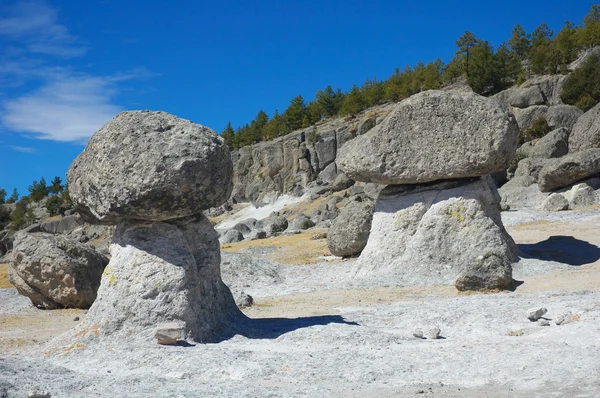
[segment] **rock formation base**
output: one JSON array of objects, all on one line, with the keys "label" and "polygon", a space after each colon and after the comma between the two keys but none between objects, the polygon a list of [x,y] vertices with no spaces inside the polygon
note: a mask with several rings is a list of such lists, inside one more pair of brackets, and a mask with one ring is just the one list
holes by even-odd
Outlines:
[{"label": "rock formation base", "polygon": [[485,288],[508,288],[511,281],[511,263],[517,260],[517,250],[514,242],[503,227],[500,215],[499,196],[492,181],[485,177],[479,179],[446,181],[420,185],[388,186],[381,192],[376,204],[369,240],[359,259],[361,267],[357,276],[384,275],[399,284],[452,284],[461,273],[478,267],[478,261],[493,256],[497,264],[492,268],[504,277],[494,278],[496,284]]},{"label": "rock formation base", "polygon": [[236,306],[231,293],[220,277],[220,252],[217,233],[205,216],[199,216],[167,222],[144,223],[137,221],[125,222],[118,226],[110,249],[112,258],[104,272],[97,298],[86,317],[86,325],[104,335],[132,334],[150,337],[159,324],[169,322],[184,324],[184,338],[200,342],[219,341],[230,336],[230,330],[237,317],[244,317]]}]

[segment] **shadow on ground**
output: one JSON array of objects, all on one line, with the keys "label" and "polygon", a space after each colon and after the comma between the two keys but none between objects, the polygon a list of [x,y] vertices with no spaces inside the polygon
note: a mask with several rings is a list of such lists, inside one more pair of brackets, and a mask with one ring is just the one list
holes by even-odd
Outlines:
[{"label": "shadow on ground", "polygon": [[341,324],[353,326],[360,326],[357,322],[347,322],[342,316],[336,315],[326,315],[324,316],[317,316],[294,318],[263,318],[253,319],[249,318],[245,321],[243,330],[238,330],[238,334],[242,335],[248,338],[255,339],[274,339],[279,337],[284,334],[300,329],[316,326],[324,326],[330,324]]},{"label": "shadow on ground", "polygon": [[523,257],[528,258],[533,258],[546,261],[554,261],[574,266],[578,266],[593,263],[600,259],[600,248],[597,246],[585,241],[577,239],[571,236],[552,236],[546,240],[533,244],[519,244],[518,247]]}]

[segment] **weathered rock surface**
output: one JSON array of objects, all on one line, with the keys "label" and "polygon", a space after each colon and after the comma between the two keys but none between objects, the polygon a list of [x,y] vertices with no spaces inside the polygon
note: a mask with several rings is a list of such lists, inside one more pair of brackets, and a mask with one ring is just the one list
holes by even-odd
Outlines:
[{"label": "weathered rock surface", "polygon": [[527,317],[530,321],[534,322],[540,319],[541,317],[547,313],[547,309],[543,307],[539,307],[541,308],[534,308],[527,311]]},{"label": "weathered rock surface", "polygon": [[550,160],[541,170],[539,174],[538,183],[541,191],[547,192],[570,185],[576,182],[600,173],[600,148],[593,148],[567,155],[557,159]]},{"label": "weathered rock surface", "polygon": [[520,161],[514,174],[514,177],[531,177],[535,181],[537,181],[540,172],[543,167],[548,163],[549,159],[532,157],[530,158],[526,158]]},{"label": "weathered rock surface", "polygon": [[49,309],[64,308],[89,308],[96,298],[96,293],[100,284],[101,275],[108,262],[107,258],[87,246],[69,239],[62,235],[55,235],[43,233],[33,233],[19,232],[15,237],[12,259],[9,268],[9,279],[21,294],[29,298],[34,305]]},{"label": "weathered rock surface", "polygon": [[208,208],[218,206],[229,198],[231,191],[232,164],[229,151],[222,138],[208,128],[163,112],[134,111],[121,113],[92,136],[85,149],[75,160],[69,169],[67,176],[71,198],[85,220],[92,223],[114,224],[123,219],[131,219],[161,221],[190,216]]},{"label": "weathered rock surface", "polygon": [[155,334],[155,338],[157,339],[157,343],[163,345],[176,345],[178,341],[183,339],[184,329],[185,325],[182,323],[172,322],[167,323],[162,323],[158,325]]},{"label": "weathered rock surface", "polygon": [[45,221],[40,224],[40,231],[53,234],[68,234],[74,231],[75,229],[84,225],[84,221],[79,216],[75,215],[70,215],[54,220]]},{"label": "weathered rock surface", "polygon": [[[385,275],[395,281],[425,284],[453,284],[460,273],[477,274],[478,258],[494,258],[493,264],[486,265],[497,275],[508,275],[511,271],[511,263],[517,259],[515,244],[502,225],[499,206],[500,198],[492,181],[486,177],[481,179],[449,181],[413,186],[388,186],[380,194],[376,204],[369,240],[358,261],[361,269],[357,275],[367,277],[371,274]],[[487,288],[508,288],[506,282],[509,278],[502,277],[487,281]]]},{"label": "weathered rock surface", "polygon": [[489,252],[485,255],[479,256],[462,271],[455,282],[455,287],[460,291],[466,291],[490,289],[509,289],[512,284],[512,267],[503,253],[497,253]]},{"label": "weathered rock surface", "polygon": [[470,93],[450,93],[439,91],[427,91],[413,96],[399,103],[385,120],[367,133],[349,142],[341,149],[337,159],[338,167],[353,180],[386,184],[413,184],[445,179],[476,177],[504,169],[515,154],[519,131],[514,118],[495,101]]},{"label": "weathered rock surface", "polygon": [[548,106],[542,105],[536,105],[538,106],[533,106],[523,109],[516,108],[512,108],[515,117],[519,127],[522,130],[526,130],[532,127],[534,121],[541,118],[545,119],[548,111]]},{"label": "weathered rock surface", "polygon": [[521,108],[525,108],[536,105],[541,105],[546,103],[546,99],[539,86],[535,85],[530,87],[524,88],[517,88],[511,92],[508,98],[508,104],[513,107]]},{"label": "weathered rock surface", "polygon": [[288,227],[288,222],[286,218],[280,215],[276,214],[272,214],[272,215],[264,219],[257,221],[256,225],[256,229],[265,231],[268,236],[272,236],[285,231]]},{"label": "weathered rock surface", "polygon": [[359,255],[366,245],[369,237],[374,209],[374,202],[368,199],[359,200],[353,199],[348,202],[341,210],[337,218],[334,219],[328,232],[327,238],[328,248],[333,255],[345,257]]},{"label": "weathered rock surface", "polygon": [[288,230],[305,230],[311,228],[315,226],[315,224],[308,216],[303,213],[300,213],[289,223]]},{"label": "weathered rock surface", "polygon": [[573,127],[569,140],[569,151],[572,153],[592,148],[600,148],[600,103],[588,111],[579,118]]},{"label": "weathered rock surface", "polygon": [[538,140],[526,143],[521,146],[518,151],[529,158],[557,158],[565,155],[568,153],[569,131],[565,128],[560,128],[550,132],[546,135]]},{"label": "weathered rock surface", "polygon": [[228,243],[239,242],[243,240],[244,240],[244,235],[238,230],[234,228],[233,228],[229,230],[219,239],[220,243]]},{"label": "weathered rock surface", "polygon": [[576,107],[571,105],[556,105],[550,107],[547,112],[545,117],[550,128],[554,129],[561,128],[566,128],[570,132],[577,121],[583,114],[583,111]]},{"label": "weathered rock surface", "polygon": [[538,209],[543,202],[548,197],[548,193],[541,192],[537,183],[537,178],[527,175],[529,176],[515,177],[502,186],[498,191],[501,197],[501,208],[505,210]]},{"label": "weathered rock surface", "polygon": [[208,220],[202,215],[166,222],[144,223],[128,220],[118,226],[110,249],[112,257],[103,274],[98,296],[85,318],[84,329],[97,325],[96,329],[100,335],[125,335],[132,333],[150,338],[154,329],[161,323],[176,322],[184,324],[183,338],[203,342],[217,341],[228,336],[236,319],[242,319],[229,290],[222,281],[220,275],[220,254],[217,234]]},{"label": "weathered rock surface", "polygon": [[558,193],[552,193],[545,199],[540,208],[543,211],[554,212],[566,210],[569,208],[569,202],[566,197]]}]

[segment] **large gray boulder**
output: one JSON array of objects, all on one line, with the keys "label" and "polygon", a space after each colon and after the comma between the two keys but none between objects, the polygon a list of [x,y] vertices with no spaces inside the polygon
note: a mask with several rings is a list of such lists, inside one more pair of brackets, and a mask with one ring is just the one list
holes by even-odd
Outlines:
[{"label": "large gray boulder", "polygon": [[541,191],[547,192],[570,185],[578,181],[594,176],[600,172],[600,148],[592,148],[573,153],[563,157],[549,161],[540,171],[538,181],[539,186]]},{"label": "large gray boulder", "polygon": [[570,105],[556,105],[548,108],[548,110],[545,117],[549,127],[553,129],[564,128],[570,132],[577,121],[583,114],[582,110],[574,106]]},{"label": "large gray boulder", "polygon": [[549,160],[544,158],[526,158],[520,161],[514,174],[514,177],[532,177],[536,182],[542,168],[547,164]]},{"label": "large gray boulder", "polygon": [[13,252],[8,274],[10,282],[16,287],[19,293],[29,298],[34,305],[43,307],[47,309],[66,308],[89,308],[95,300],[104,268],[108,263],[108,259],[94,250],[90,247],[69,239],[63,235],[55,235],[44,233],[31,233],[19,232],[15,237]]},{"label": "large gray boulder", "polygon": [[165,222],[151,222],[125,221],[117,227],[111,249],[111,259],[102,276],[102,281],[97,298],[86,316],[84,323],[80,328],[84,331],[94,327],[99,336],[125,336],[132,335],[150,340],[156,327],[161,323],[176,322],[183,324],[184,338],[202,342],[218,341],[230,335],[234,323],[242,319],[229,290],[221,280],[220,271],[220,255],[218,237],[210,222],[201,214],[193,217]]},{"label": "large gray boulder", "polygon": [[[478,179],[440,182],[422,185],[404,186],[389,186],[382,190],[376,203],[369,240],[359,259],[360,270],[357,276],[383,278],[397,284],[454,284],[457,277],[464,272],[472,272],[479,267],[481,259],[494,257],[494,266],[500,274],[511,276],[511,264],[517,259],[516,246],[504,228],[500,216],[499,197],[492,180],[486,177]],[[486,288],[509,288],[510,277],[492,278],[485,284]]]},{"label": "large gray boulder", "polygon": [[573,127],[569,140],[569,151],[572,153],[591,148],[600,148],[600,103],[588,111],[579,118]]},{"label": "large gray boulder", "polygon": [[548,111],[548,106],[542,105],[536,105],[524,109],[514,108],[512,109],[518,125],[521,130],[526,130],[532,127],[534,121],[541,118],[545,119]]},{"label": "large gray boulder", "polygon": [[284,232],[288,227],[288,222],[286,218],[278,214],[273,214],[268,217],[264,219],[257,221],[255,229],[265,231],[268,237]]},{"label": "large gray boulder", "polygon": [[514,155],[517,147],[519,133],[517,124],[511,114],[502,109],[497,101],[471,93],[428,91],[413,96],[399,103],[384,121],[365,134],[356,138],[339,150],[337,166],[353,180],[386,184],[414,184],[446,179],[476,177],[507,168],[508,164]]},{"label": "large gray boulder", "polygon": [[497,190],[501,197],[501,209],[506,210],[538,209],[543,202],[548,197],[548,193],[541,192],[537,183],[537,176],[529,175],[526,175],[513,178]]},{"label": "large gray boulder", "polygon": [[115,224],[124,219],[161,221],[189,216],[209,208],[218,206],[228,199],[232,188],[232,166],[229,150],[220,136],[208,128],[163,112],[134,111],[121,113],[92,136],[85,149],[74,161],[68,171],[67,178],[71,198],[84,219],[90,223]]},{"label": "large gray boulder", "polygon": [[539,86],[535,85],[530,87],[525,88],[521,88],[521,87],[511,91],[508,100],[508,104],[513,107],[521,108],[525,108],[536,105],[541,105],[546,103],[546,99]]},{"label": "large gray boulder", "polygon": [[518,150],[527,156],[533,158],[557,158],[565,155],[568,153],[569,131],[565,128],[560,128],[550,132],[546,135],[535,142],[528,146],[524,145]]},{"label": "large gray boulder", "polygon": [[366,245],[369,237],[374,209],[374,202],[369,199],[360,199],[357,196],[349,201],[340,211],[340,213],[333,221],[327,235],[327,243],[330,251],[333,255],[347,257],[360,254]]},{"label": "large gray boulder", "polygon": [[44,221],[40,223],[40,230],[43,232],[55,234],[67,234],[71,233],[76,229],[84,225],[84,221],[79,216],[75,215],[68,215],[70,216],[60,217],[59,219]]}]

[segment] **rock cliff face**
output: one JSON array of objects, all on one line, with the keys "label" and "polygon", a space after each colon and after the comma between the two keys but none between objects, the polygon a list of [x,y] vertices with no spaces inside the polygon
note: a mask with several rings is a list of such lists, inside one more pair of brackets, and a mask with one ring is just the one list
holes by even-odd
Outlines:
[{"label": "rock cliff face", "polygon": [[284,194],[300,195],[305,192],[311,183],[316,181],[325,184],[332,184],[341,172],[337,168],[336,160],[338,151],[345,143],[366,132],[383,120],[395,104],[386,104],[371,108],[354,117],[336,118],[323,121],[314,126],[300,130],[274,140],[244,147],[232,153],[234,167],[233,180],[234,186],[232,198],[237,201],[266,201],[271,195]]}]

